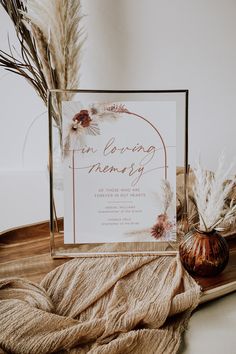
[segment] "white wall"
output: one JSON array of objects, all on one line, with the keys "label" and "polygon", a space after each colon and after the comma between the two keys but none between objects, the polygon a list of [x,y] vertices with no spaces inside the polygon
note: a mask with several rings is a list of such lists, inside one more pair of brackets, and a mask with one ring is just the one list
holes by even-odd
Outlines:
[{"label": "white wall", "polygon": [[[84,11],[87,15],[84,21],[87,29],[88,37],[84,50],[81,72],[81,88],[110,89],[163,89],[186,88],[190,89],[190,136],[189,143],[191,164],[200,150],[208,167],[214,168],[217,156],[224,147],[230,161],[235,154],[236,142],[236,26],[235,16],[236,10],[236,0],[95,0],[83,0]],[[46,114],[35,121],[28,136],[24,157],[24,167],[22,161],[24,137],[32,121],[40,114],[44,112],[45,108],[30,86],[22,79],[12,74],[6,75],[0,68],[0,170],[44,169],[47,162],[47,119]],[[1,8],[0,13],[0,47],[6,47],[6,35],[10,28],[8,19]]]}]

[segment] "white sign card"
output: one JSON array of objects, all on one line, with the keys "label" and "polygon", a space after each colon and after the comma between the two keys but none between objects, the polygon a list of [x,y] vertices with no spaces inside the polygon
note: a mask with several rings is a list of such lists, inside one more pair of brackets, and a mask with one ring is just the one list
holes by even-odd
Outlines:
[{"label": "white sign card", "polygon": [[64,244],[78,244],[126,242],[154,242],[176,241],[176,101],[150,101],[96,102],[79,100],[64,102],[62,107],[63,119],[64,177]]}]

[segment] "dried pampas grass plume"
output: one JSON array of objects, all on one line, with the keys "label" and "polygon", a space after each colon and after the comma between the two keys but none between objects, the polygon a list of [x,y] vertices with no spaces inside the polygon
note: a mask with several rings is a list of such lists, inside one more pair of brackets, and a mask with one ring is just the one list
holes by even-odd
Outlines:
[{"label": "dried pampas grass plume", "polygon": [[170,182],[167,180],[162,180],[162,196],[161,201],[162,199],[163,213],[166,214],[167,212],[167,211],[171,205],[173,198],[173,192],[171,188]]},{"label": "dried pampas grass plume", "polygon": [[[47,61],[50,63],[51,71],[51,78],[53,82],[52,86],[55,88],[66,89],[74,89],[78,87],[79,79],[80,58],[79,56],[84,40],[80,40],[83,36],[83,30],[79,26],[82,19],[80,0],[58,0],[54,1],[40,0],[28,0],[27,5],[27,12],[23,12],[24,17],[34,28],[38,28],[42,32],[43,38],[45,38],[49,49],[47,57]],[[45,57],[43,52],[39,51],[41,60],[43,63]]]},{"label": "dried pampas grass plume", "polygon": [[33,36],[34,36],[37,49],[39,57],[41,61],[42,70],[46,81],[48,89],[52,89],[54,86],[51,70],[49,58],[49,49],[47,41],[43,33],[40,29],[40,28],[33,24],[31,24],[31,28]]},{"label": "dried pampas grass plume", "polygon": [[193,188],[194,198],[199,216],[199,229],[203,231],[211,231],[228,218],[236,217],[236,208],[232,204],[229,208],[225,209],[225,203],[233,186],[236,182],[236,177],[234,177],[230,180],[235,164],[231,164],[227,169],[225,166],[225,159],[223,154],[221,154],[218,161],[218,166],[216,171],[214,174],[202,168],[200,161],[198,161],[197,166],[194,170],[195,180],[194,186]]}]

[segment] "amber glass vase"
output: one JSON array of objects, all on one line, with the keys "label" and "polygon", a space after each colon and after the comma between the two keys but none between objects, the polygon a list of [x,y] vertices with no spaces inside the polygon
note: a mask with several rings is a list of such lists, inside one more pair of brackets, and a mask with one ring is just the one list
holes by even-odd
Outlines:
[{"label": "amber glass vase", "polygon": [[194,229],[187,233],[184,238],[180,244],[179,249],[180,256],[182,263],[187,271],[191,274],[200,276],[205,277],[213,276],[218,274],[223,271],[227,264],[229,259],[229,250],[228,245],[225,239],[214,230],[210,232],[204,232]]}]

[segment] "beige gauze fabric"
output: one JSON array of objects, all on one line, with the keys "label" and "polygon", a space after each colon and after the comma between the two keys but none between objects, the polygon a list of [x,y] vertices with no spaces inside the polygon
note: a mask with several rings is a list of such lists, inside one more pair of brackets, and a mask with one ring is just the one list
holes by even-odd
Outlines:
[{"label": "beige gauze fabric", "polygon": [[178,257],[144,256],[146,257],[118,257],[74,259],[59,267],[47,275],[39,285],[20,279],[8,279],[0,281],[0,347],[7,352],[34,354],[58,352],[62,353],[66,352],[84,354],[126,354],[131,353],[144,354],[173,354],[177,352],[180,342],[181,334],[185,329],[192,311],[198,305],[200,296],[200,288],[183,268]]}]

